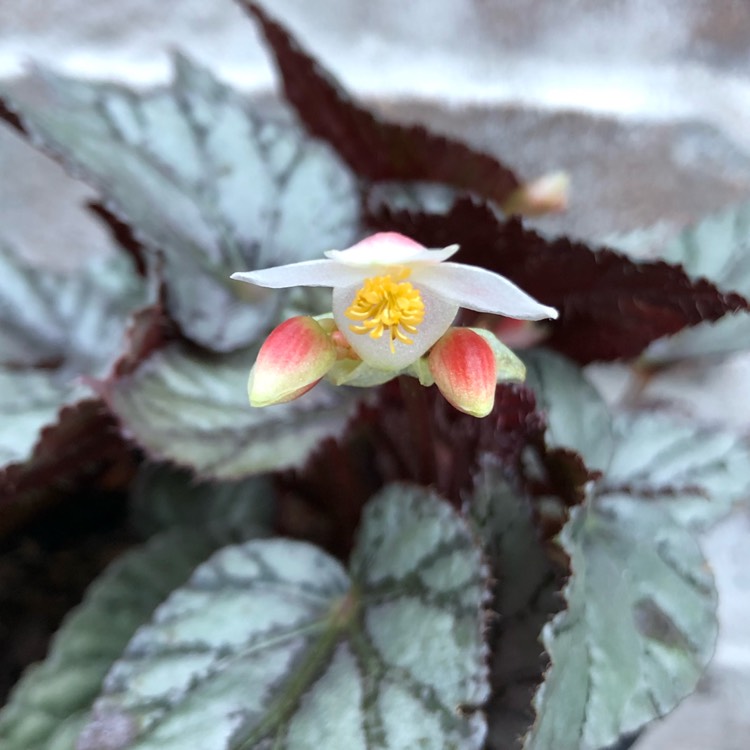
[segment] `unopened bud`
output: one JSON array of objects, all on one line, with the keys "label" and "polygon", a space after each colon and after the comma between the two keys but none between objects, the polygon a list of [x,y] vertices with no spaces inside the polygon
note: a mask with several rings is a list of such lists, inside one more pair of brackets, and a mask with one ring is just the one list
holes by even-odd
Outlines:
[{"label": "unopened bud", "polygon": [[286,321],[273,330],[261,347],[249,377],[248,390],[251,405],[258,407],[291,401],[309,391],[328,371],[336,361],[336,348],[329,336],[317,321],[308,316],[297,316]]},{"label": "unopened bud", "polygon": [[476,417],[485,417],[493,409],[497,379],[497,371],[495,355],[491,346],[482,336],[467,328],[450,328],[436,343],[429,354],[428,365],[437,386],[447,401],[457,409]]},{"label": "unopened bud", "polygon": [[529,216],[541,215],[548,213],[558,213],[566,210],[568,203],[570,180],[569,175],[565,172],[559,171],[544,175],[537,179],[529,182],[519,188],[508,198],[503,206],[503,211],[507,214],[521,214]]}]

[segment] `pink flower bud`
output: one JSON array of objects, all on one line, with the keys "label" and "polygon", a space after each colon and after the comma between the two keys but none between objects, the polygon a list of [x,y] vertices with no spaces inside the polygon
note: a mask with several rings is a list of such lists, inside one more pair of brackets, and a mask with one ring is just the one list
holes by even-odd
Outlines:
[{"label": "pink flower bud", "polygon": [[545,175],[523,185],[512,194],[503,206],[503,211],[507,214],[521,214],[529,216],[536,216],[552,212],[557,213],[566,210],[568,203],[570,179],[566,172],[554,172]]},{"label": "pink flower bud", "polygon": [[485,417],[493,409],[496,386],[497,370],[495,356],[490,345],[483,337],[468,328],[454,328],[449,329],[436,343],[429,354],[428,365],[437,386],[448,402],[459,410],[476,417]]},{"label": "pink flower bud", "polygon": [[311,317],[297,316],[286,321],[273,330],[261,347],[248,381],[248,392],[251,405],[258,407],[292,401],[310,390],[328,371],[336,361],[336,348],[321,325]]}]

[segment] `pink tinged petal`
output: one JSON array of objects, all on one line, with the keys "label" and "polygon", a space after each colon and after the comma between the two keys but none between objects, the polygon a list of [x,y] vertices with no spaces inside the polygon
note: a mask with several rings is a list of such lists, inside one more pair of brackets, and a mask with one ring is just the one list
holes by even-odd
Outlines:
[{"label": "pink tinged petal", "polygon": [[459,244],[454,244],[441,249],[426,249],[412,259],[409,264],[411,266],[422,264],[430,265],[444,262],[457,253],[460,248]]},{"label": "pink tinged petal", "polygon": [[303,315],[287,320],[272,331],[260,349],[248,383],[248,391],[251,405],[258,407],[290,401],[302,395],[313,387],[328,371],[336,361],[336,348],[324,330],[314,319]]},{"label": "pink tinged petal", "polygon": [[443,262],[457,252],[460,246],[454,245],[441,249],[428,249],[413,240],[397,233],[386,232],[373,235],[345,250],[332,250],[325,253],[326,257],[337,262],[351,266],[380,266],[409,265],[413,263],[436,263]]},{"label": "pink tinged petal", "polygon": [[520,319],[536,320],[559,317],[556,309],[539,303],[506,278],[482,268],[454,263],[444,263],[440,265],[415,269],[412,278],[422,286],[464,308]]},{"label": "pink tinged petal", "polygon": [[232,279],[270,288],[286,288],[300,286],[312,286],[331,287],[351,284],[363,278],[362,270],[338,263],[332,260],[313,260],[248,272],[236,272],[231,275]]},{"label": "pink tinged petal", "polygon": [[489,343],[481,336],[467,328],[451,328],[433,347],[428,358],[428,364],[437,386],[448,402],[458,410],[476,417],[484,417],[490,413],[494,404],[497,374],[495,355]]},{"label": "pink tinged petal", "polygon": [[339,330],[353,350],[365,363],[377,369],[389,371],[398,371],[407,367],[428,351],[431,346],[444,334],[453,321],[458,310],[458,306],[415,284],[414,285],[420,292],[425,308],[424,320],[418,325],[416,334],[408,334],[413,343],[407,344],[397,341],[393,344],[395,351],[391,352],[389,334],[385,333],[379,338],[373,339],[367,333],[359,334],[352,331],[351,327],[355,322],[346,317],[346,311],[352,303],[362,284],[358,284],[343,288],[333,289],[333,315]]}]

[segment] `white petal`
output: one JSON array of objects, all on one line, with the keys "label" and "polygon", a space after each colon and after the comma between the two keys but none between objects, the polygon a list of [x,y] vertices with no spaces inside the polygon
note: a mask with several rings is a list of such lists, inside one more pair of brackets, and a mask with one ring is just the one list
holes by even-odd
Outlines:
[{"label": "white petal", "polygon": [[339,329],[356,353],[369,365],[375,368],[385,370],[400,370],[411,364],[424,354],[445,332],[453,321],[458,310],[458,306],[415,284],[421,294],[425,307],[425,317],[417,328],[417,333],[409,336],[413,340],[413,344],[405,344],[399,341],[394,342],[395,352],[390,351],[390,336],[385,332],[379,339],[373,339],[367,334],[359,334],[352,331],[349,327],[355,323],[344,315],[353,301],[361,285],[357,284],[346,288],[336,288],[333,292],[333,315]]},{"label": "white petal", "polygon": [[425,263],[426,264],[435,264],[444,262],[455,254],[460,248],[459,244],[454,244],[441,249],[425,249],[411,260],[409,265]]},{"label": "white petal", "polygon": [[409,265],[413,263],[438,263],[448,259],[458,250],[458,245],[453,245],[443,249],[429,249],[402,235],[395,233],[378,233],[345,250],[332,250],[325,253],[325,257],[350,266],[380,266]]},{"label": "white petal", "polygon": [[264,287],[275,288],[285,288],[299,286],[320,286],[324,287],[343,286],[355,283],[363,278],[362,269],[356,269],[350,266],[343,265],[332,260],[313,260],[248,272],[236,272],[231,275],[232,279],[242,281]]},{"label": "white petal", "polygon": [[502,276],[478,267],[454,263],[445,263],[438,266],[431,266],[416,269],[410,281],[415,284],[426,288],[461,307],[482,312],[488,312],[518,319],[538,320],[546,318],[558,318],[558,312],[554,308],[541,304],[510,281]]}]

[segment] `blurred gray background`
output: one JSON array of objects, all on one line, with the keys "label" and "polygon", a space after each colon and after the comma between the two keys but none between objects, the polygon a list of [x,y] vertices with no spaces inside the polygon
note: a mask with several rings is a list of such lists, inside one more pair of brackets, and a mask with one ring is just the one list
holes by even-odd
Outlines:
[{"label": "blurred gray background", "polygon": [[[568,171],[573,181],[568,213],[538,221],[541,230],[599,240],[647,226],[665,238],[709,212],[750,199],[750,0],[452,0],[277,0],[266,7],[286,23],[350,90],[389,117],[429,123],[433,129],[458,136],[504,159],[528,179],[558,168]],[[178,47],[248,92],[266,92],[274,86],[273,70],[251,23],[231,0],[110,0],[94,3],[83,0],[0,0],[0,76],[23,86],[23,69],[33,61],[79,76],[116,79],[145,87],[169,78],[169,51]],[[721,594],[721,636],[714,663],[695,694],[640,739],[637,750],[748,750],[750,737],[750,513],[742,508],[704,538],[704,549],[716,573]],[[112,252],[107,235],[82,208],[91,193],[5,130],[0,131],[0,223],[2,234],[25,255],[68,269],[91,255]],[[654,380],[646,394],[673,398],[681,409],[712,419],[719,418],[747,431],[750,427],[750,355],[744,353],[717,365],[682,366]],[[622,367],[596,367],[591,374],[613,400],[628,377]]]}]

